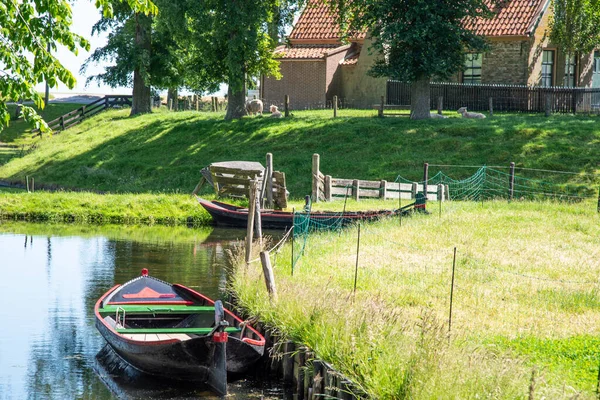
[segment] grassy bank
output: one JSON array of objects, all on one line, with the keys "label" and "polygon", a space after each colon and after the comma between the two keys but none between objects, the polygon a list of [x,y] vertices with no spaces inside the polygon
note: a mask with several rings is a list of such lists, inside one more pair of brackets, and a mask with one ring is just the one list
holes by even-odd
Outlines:
[{"label": "grassy bank", "polygon": [[[417,216],[403,221],[391,220],[362,226],[357,291],[353,294],[357,239],[357,229],[349,229],[341,233],[321,233],[310,236],[303,255],[291,277],[290,245],[273,260],[279,300],[271,305],[266,295],[260,265],[238,269],[233,287],[247,309],[291,338],[307,344],[375,398],[527,398],[532,390],[535,398],[594,398],[600,359],[599,273],[600,221],[591,202],[574,205],[550,203],[491,203],[446,203],[444,215]],[[457,250],[452,330],[448,341],[448,315],[454,246]],[[536,372],[532,389],[531,379],[534,368]]]},{"label": "grassy bank", "polygon": [[40,191],[33,193],[6,191],[0,197],[0,219],[20,220],[32,222],[68,222],[102,224],[153,225],[190,225],[197,226],[208,225],[211,221],[210,217],[189,194],[110,194],[104,195],[85,192],[58,192],[52,193]]},{"label": "grassy bank", "polygon": [[[106,111],[63,133],[41,140],[31,152],[0,166],[0,179],[24,182],[26,175],[34,177],[38,183],[122,193],[165,191],[191,192],[200,178],[199,169],[213,162],[229,160],[247,160],[264,162],[266,152],[273,152],[275,169],[285,172],[291,197],[299,198],[311,191],[311,157],[314,152],[321,154],[321,170],[335,177],[394,180],[399,173],[408,179],[421,180],[424,160],[433,164],[486,165],[507,166],[512,160],[520,167],[573,171],[582,175],[541,175],[547,180],[589,182],[598,179],[582,174],[596,172],[598,168],[594,149],[600,141],[599,117],[565,116],[500,115],[481,121],[452,118],[446,120],[414,121],[404,118],[377,119],[374,111],[341,110],[341,118],[333,119],[330,111],[298,111],[289,119],[249,118],[225,123],[219,113],[173,112],[161,111],[132,118],[128,117],[129,109]],[[443,167],[445,173],[456,177],[470,176],[475,169]],[[437,171],[438,167],[432,167],[431,174]]]}]

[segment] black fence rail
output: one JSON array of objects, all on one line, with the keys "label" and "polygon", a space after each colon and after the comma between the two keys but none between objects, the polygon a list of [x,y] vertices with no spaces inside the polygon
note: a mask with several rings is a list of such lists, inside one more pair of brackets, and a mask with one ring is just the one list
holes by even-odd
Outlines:
[{"label": "black fence rail", "polygon": [[[516,85],[480,85],[453,83],[431,83],[431,109],[437,108],[440,96],[443,100],[443,109],[456,110],[461,107],[466,107],[470,110],[477,111],[490,110],[490,104],[494,111],[523,112],[540,112],[581,113],[600,112],[600,88],[537,87]],[[388,105],[411,105],[410,83],[391,80],[387,82],[386,101]]]},{"label": "black fence rail", "polygon": [[[91,103],[82,106],[53,120],[48,122],[48,126],[55,132],[62,131],[71,127],[81,122],[85,119],[97,114],[102,111],[113,107],[132,106],[132,95],[108,95]],[[41,131],[36,131],[36,135],[41,135]]]}]

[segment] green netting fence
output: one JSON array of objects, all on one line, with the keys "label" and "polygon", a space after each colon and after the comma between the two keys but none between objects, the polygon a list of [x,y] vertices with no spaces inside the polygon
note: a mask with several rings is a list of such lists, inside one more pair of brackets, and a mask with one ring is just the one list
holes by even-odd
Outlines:
[{"label": "green netting fence", "polygon": [[[583,199],[595,197],[595,189],[587,184],[557,183],[514,175],[486,166],[482,166],[471,176],[462,180],[454,179],[440,171],[427,180],[427,185],[436,185],[441,184],[447,186],[449,200],[467,200],[476,201],[496,199],[512,199],[535,200],[551,199],[565,201],[578,201]],[[412,181],[398,175],[395,182],[406,183],[412,183]],[[425,180],[417,183],[424,184]]]}]

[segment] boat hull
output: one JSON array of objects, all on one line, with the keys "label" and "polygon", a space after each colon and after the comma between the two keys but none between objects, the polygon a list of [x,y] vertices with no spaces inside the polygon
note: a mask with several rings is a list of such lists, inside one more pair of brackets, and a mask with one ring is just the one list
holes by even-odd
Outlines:
[{"label": "boat hull", "polygon": [[[331,212],[298,213],[298,215],[306,215],[311,221],[325,228],[332,227],[346,226],[354,222],[376,220],[386,216],[394,215],[397,213],[392,210],[379,210],[368,212],[345,212],[341,213]],[[241,207],[215,201],[207,201],[198,197],[198,202],[202,205],[211,216],[215,225],[220,226],[243,228],[247,227],[248,219],[248,210]],[[264,229],[290,229],[294,224],[294,213],[290,212],[280,211],[263,210],[261,213],[261,227]]]},{"label": "boat hull", "polygon": [[[96,327],[112,349],[126,362],[134,368],[147,374],[179,380],[198,382],[221,394],[226,392],[227,373],[242,373],[260,359],[264,352],[265,338],[234,314],[209,298],[185,286],[169,283],[144,275],[124,284],[113,287],[100,298],[95,305]],[[219,319],[224,325],[219,332],[215,327],[217,304],[221,308]]]}]

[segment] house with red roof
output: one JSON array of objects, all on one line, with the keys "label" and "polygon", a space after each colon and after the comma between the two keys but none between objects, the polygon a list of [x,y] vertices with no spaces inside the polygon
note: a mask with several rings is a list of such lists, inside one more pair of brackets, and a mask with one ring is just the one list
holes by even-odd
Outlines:
[{"label": "house with red roof", "polygon": [[[377,56],[370,48],[371,40],[365,33],[346,43],[342,43],[339,27],[326,4],[321,0],[309,0],[290,34],[286,45],[277,47],[275,56],[280,62],[281,80],[266,76],[261,77],[261,96],[266,102],[281,103],[286,94],[290,96],[290,104],[293,109],[316,108],[330,103],[334,95],[355,107],[368,107],[379,102],[382,95],[386,95],[386,79],[369,77],[367,73]],[[501,84],[541,86],[600,87],[600,51],[578,57],[568,57],[548,40],[548,28],[552,9],[549,0],[508,0],[493,7],[494,16],[490,19],[479,18],[465,23],[467,27],[488,39],[491,49],[483,54],[467,54],[465,58],[465,69],[454,76],[453,81],[468,84]]]}]

